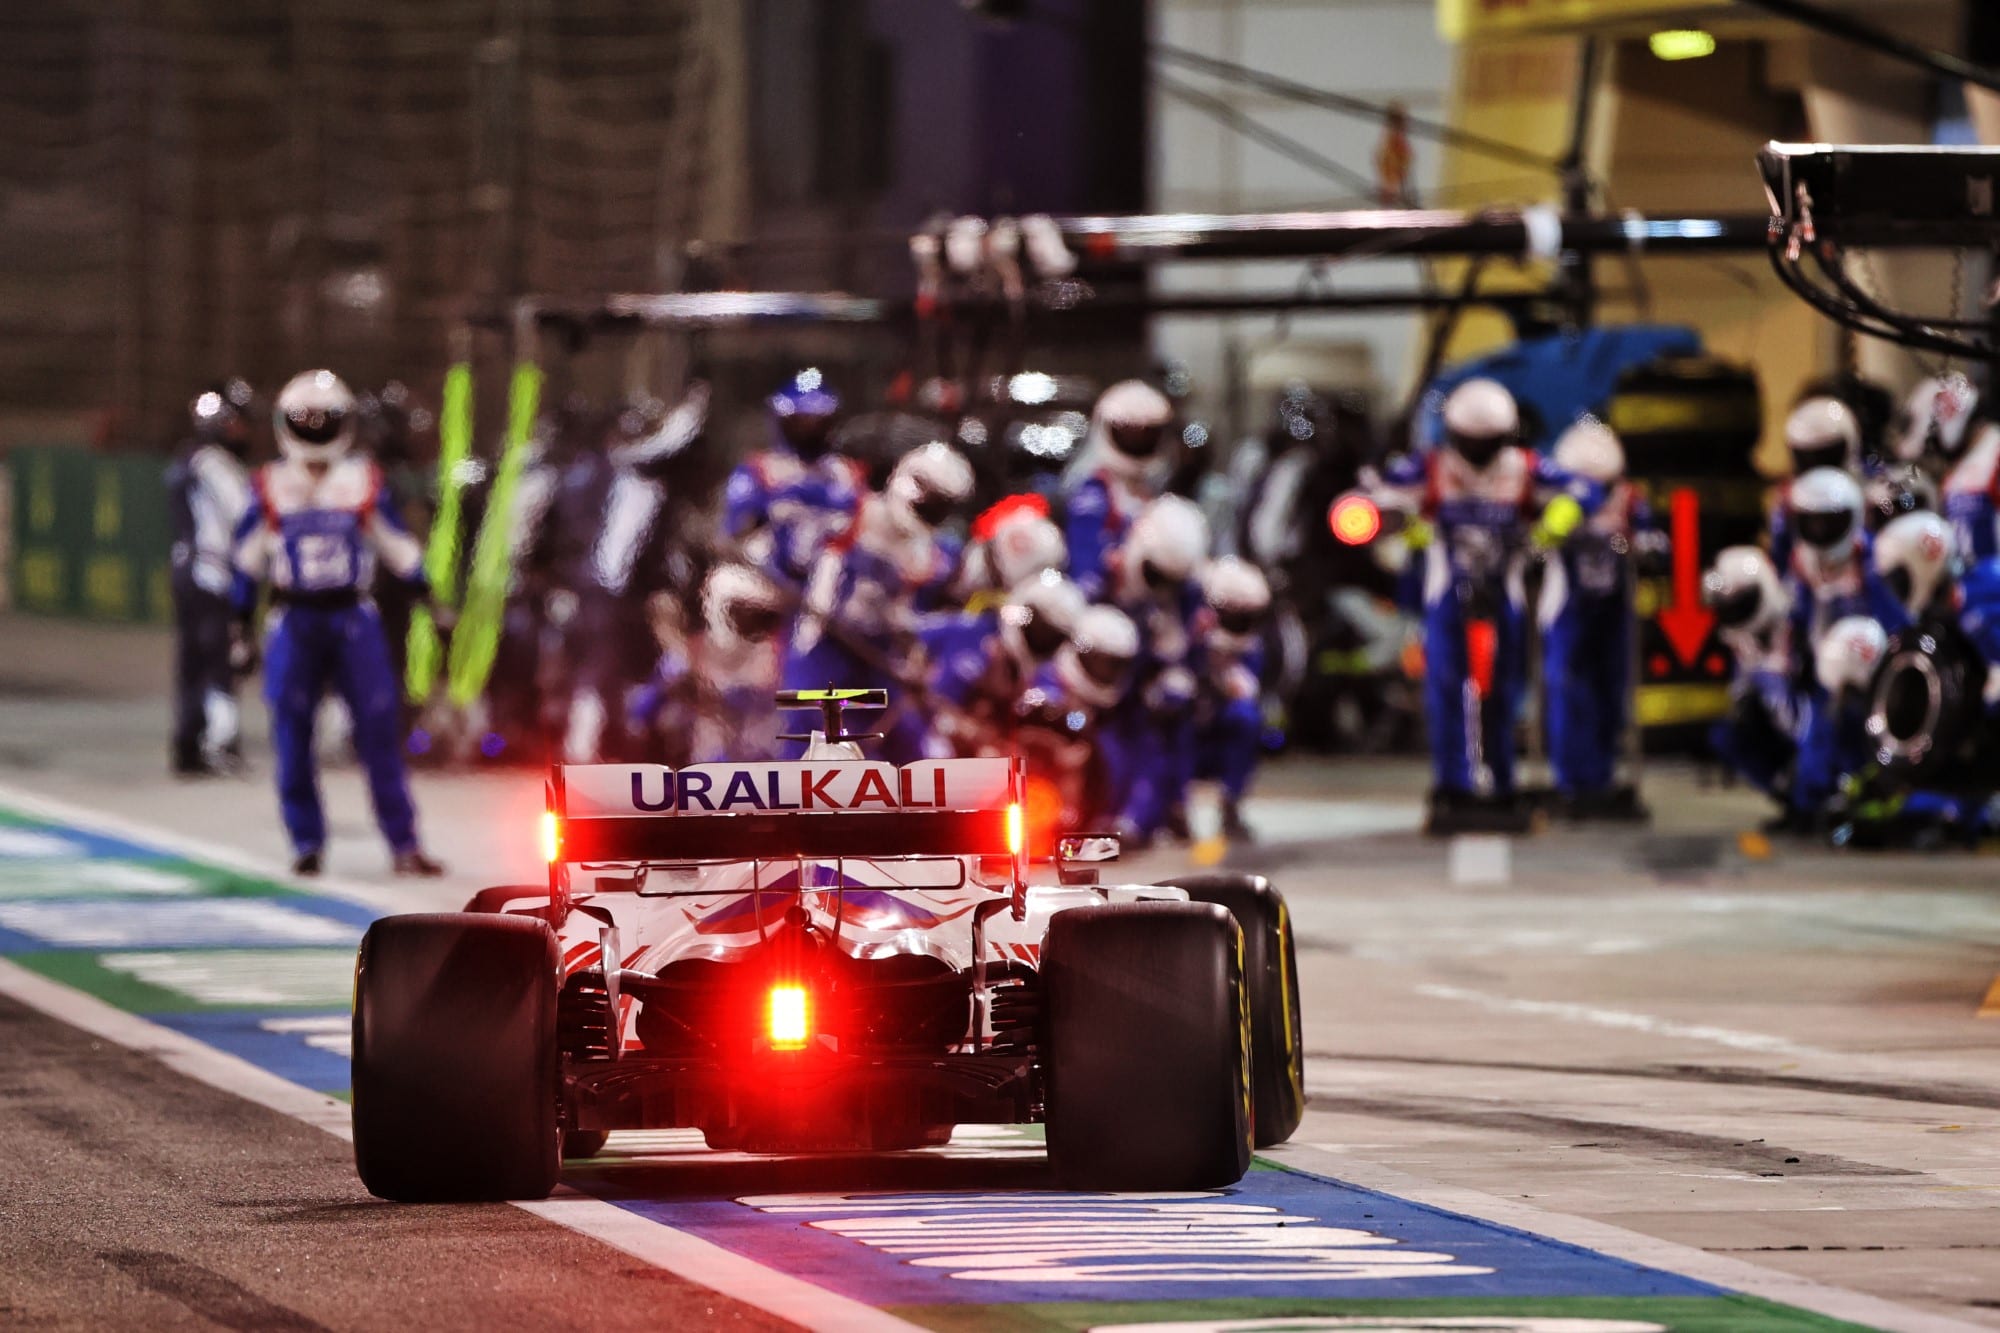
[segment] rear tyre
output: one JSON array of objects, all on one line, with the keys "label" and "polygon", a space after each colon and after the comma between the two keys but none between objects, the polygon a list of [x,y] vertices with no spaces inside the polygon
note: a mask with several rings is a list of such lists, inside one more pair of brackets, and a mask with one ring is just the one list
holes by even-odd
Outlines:
[{"label": "rear tyre", "polygon": [[608,1132],[603,1130],[572,1130],[564,1133],[562,1140],[562,1154],[565,1159],[586,1159],[594,1156],[602,1150],[608,1141]]},{"label": "rear tyre", "polygon": [[1101,1190],[1172,1190],[1216,1188],[1237,1182],[1249,1167],[1251,1147],[1249,1010],[1243,976],[1241,933],[1229,913],[1214,904],[1146,902],[1065,910],[1052,918],[1040,958],[1045,1011],[1044,1063],[1049,1157],[1058,1180],[1067,1188]]},{"label": "rear tyre", "polygon": [[381,1198],[408,1202],[544,1198],[558,1181],[562,1155],[556,1037],[556,982],[559,960],[555,936],[540,919],[464,914],[390,916],[371,925],[360,946],[353,1025],[353,1121],[356,1164],[365,1187]]},{"label": "rear tyre", "polygon": [[1227,907],[1241,929],[1244,943],[1244,969],[1250,1004],[1252,1040],[1252,1093],[1256,1147],[1267,1147],[1286,1142],[1299,1127],[1304,1109],[1302,1024],[1295,942],[1288,908],[1282,895],[1261,875],[1221,871],[1185,875],[1165,883],[1186,890],[1192,900]]}]

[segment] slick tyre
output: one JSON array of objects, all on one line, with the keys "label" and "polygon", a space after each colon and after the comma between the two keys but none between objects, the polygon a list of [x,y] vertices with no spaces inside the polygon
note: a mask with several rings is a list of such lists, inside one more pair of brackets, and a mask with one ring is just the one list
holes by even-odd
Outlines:
[{"label": "slick tyre", "polygon": [[1055,1175],[1065,1188],[1099,1190],[1177,1190],[1217,1188],[1239,1181],[1250,1165],[1251,1139],[1249,1012],[1242,968],[1241,933],[1231,915],[1219,906],[1187,902],[1147,902],[1066,910],[1052,918],[1042,952],[1041,975],[1045,1006],[1044,1065],[1049,1156]]},{"label": "slick tyre", "polygon": [[1283,896],[1261,875],[1230,872],[1192,873],[1166,882],[1187,891],[1193,901],[1218,904],[1228,909],[1243,933],[1244,970],[1250,1005],[1252,1040],[1252,1097],[1256,1147],[1267,1147],[1286,1142],[1298,1128],[1305,1106],[1301,1005],[1292,921]]},{"label": "slick tyre", "polygon": [[590,1158],[602,1151],[608,1140],[608,1132],[603,1130],[570,1130],[563,1135],[563,1157],[573,1160]]},{"label": "slick tyre", "polygon": [[353,1028],[353,1118],[356,1165],[364,1185],[377,1197],[408,1202],[546,1198],[557,1182],[562,1160],[556,1034],[557,945],[554,934],[538,919],[480,914],[433,914],[387,917],[370,926],[359,949]]}]

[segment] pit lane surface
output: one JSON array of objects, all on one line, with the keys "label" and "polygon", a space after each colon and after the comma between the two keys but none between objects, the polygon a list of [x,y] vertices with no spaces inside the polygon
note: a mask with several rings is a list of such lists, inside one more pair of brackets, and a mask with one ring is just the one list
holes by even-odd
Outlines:
[{"label": "pit lane surface", "polygon": [[[1570,1242],[1711,1285],[1766,1293],[1884,1327],[2000,1326],[2000,1114],[1999,1025],[1975,1016],[2000,958],[2000,906],[1983,859],[1842,858],[1792,851],[1755,861],[1709,832],[1748,824],[1755,808],[1739,794],[1700,791],[1683,773],[1654,775],[1657,833],[1560,834],[1517,845],[1506,883],[1453,883],[1446,850],[1409,837],[1415,770],[1377,766],[1275,770],[1254,815],[1276,836],[1232,857],[1272,870],[1299,916],[1314,1103],[1289,1164]],[[26,682],[34,697],[0,703],[0,780],[24,795],[187,833],[257,862],[278,850],[263,787],[178,787],[155,778],[160,703],[142,674],[100,684],[71,672]],[[764,1261],[807,1268],[815,1245],[841,1273],[915,1267],[824,1223],[852,1222],[850,1211],[780,1213],[736,1201],[807,1192],[804,1210],[870,1187],[944,1192],[957,1201],[1037,1183],[1031,1148],[992,1141],[954,1146],[955,1160],[866,1164],[832,1176],[698,1157],[673,1140],[617,1142],[604,1164],[572,1170],[571,1180],[694,1229],[718,1205]],[[433,837],[467,877],[445,887],[387,885],[352,774],[332,778],[339,870],[363,881],[352,896],[415,907],[453,905],[480,883],[519,878],[531,864],[536,784],[516,777],[425,778],[419,792]],[[860,1293],[937,1327],[1080,1327],[1087,1323],[1305,1313],[1300,1301],[1174,1293],[1166,1303],[906,1301],[908,1293]],[[173,1025],[215,1042],[250,1033],[311,1087],[337,1067],[338,1006],[291,1005],[278,1033],[182,1005]],[[1442,1274],[1389,1299],[1399,1328],[1445,1316],[1551,1316],[1547,1303],[1457,1294]],[[1610,1294],[1562,1313],[1680,1328],[1749,1328],[1743,1307],[1661,1307]],[[198,943],[152,949],[84,943],[26,952],[171,954],[103,974],[167,991],[203,983],[185,969]],[[326,1139],[338,1188],[358,1205],[313,1233],[326,1265],[354,1269],[368,1262],[345,1229],[369,1211],[336,1142]],[[28,1153],[6,1200],[59,1190],[62,1174]],[[115,1194],[88,1222],[98,1250],[129,1225]],[[967,1224],[1051,1234],[1047,1220],[981,1216]],[[519,1326],[561,1326],[563,1315],[521,1298]],[[1290,1211],[1338,1227],[1330,1194]],[[265,969],[261,984],[308,984],[312,968]],[[224,1230],[206,1234],[202,1255],[252,1243]],[[1829,1286],[1897,1301],[1902,1311],[1843,1298]],[[51,1099],[58,1108],[96,1095],[81,1081]],[[1383,1308],[1355,1294],[1337,1307],[1355,1318]],[[329,939],[260,946],[338,954]],[[343,907],[296,911],[351,929]],[[493,1282],[482,1257],[462,1273],[467,1285]],[[213,1118],[173,1112],[167,1134]],[[1421,1250],[1467,1258],[1426,1232]],[[434,1226],[460,1242],[475,1223]],[[204,1143],[187,1160],[227,1161]],[[159,996],[128,992],[137,1013]],[[1825,1285],[1787,1288],[1789,1274]]]}]

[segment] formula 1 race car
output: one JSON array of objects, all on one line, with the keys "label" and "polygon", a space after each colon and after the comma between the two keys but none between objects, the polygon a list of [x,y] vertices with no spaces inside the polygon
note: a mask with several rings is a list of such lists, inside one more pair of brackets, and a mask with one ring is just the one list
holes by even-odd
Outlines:
[{"label": "formula 1 race car", "polygon": [[598,764],[555,768],[543,828],[548,884],[483,890],[462,913],[394,916],[375,921],[360,944],[353,1023],[353,1125],[358,1174],[376,1196],[405,1201],[541,1198],[557,1185],[562,1158],[594,1154],[612,1129],[697,1127],[711,1147],[763,1153],[877,1152],[941,1145],[959,1124],[1043,1122],[1054,1176],[1066,1188],[1176,1190],[1226,1186],[1247,1171],[1252,1148],[1288,1139],[1303,1112],[1301,1028],[1293,936],[1284,899],[1259,875],[1209,873],[1159,885],[1098,882],[1118,843],[1108,836],[1062,837],[1048,882],[1030,882],[1024,764],[1008,757],[929,760],[898,767],[863,757],[842,710],[886,707],[885,692],[828,690],[781,693],[779,705],[822,712],[801,761],[693,765]]}]

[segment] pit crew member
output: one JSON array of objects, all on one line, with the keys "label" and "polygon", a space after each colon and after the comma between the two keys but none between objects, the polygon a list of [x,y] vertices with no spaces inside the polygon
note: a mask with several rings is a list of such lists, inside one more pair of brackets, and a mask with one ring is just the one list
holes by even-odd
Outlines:
[{"label": "pit crew member", "polygon": [[1089,599],[1104,597],[1107,586],[1107,555],[1121,543],[1141,510],[1160,490],[1172,405],[1163,393],[1141,380],[1125,380],[1109,387],[1098,399],[1077,465],[1082,477],[1067,496],[1065,519],[1071,576]]},{"label": "pit crew member", "polygon": [[365,593],[376,560],[390,573],[425,588],[421,549],[383,502],[382,477],[372,462],[346,456],[356,433],[355,398],[331,371],[315,370],[294,377],[276,399],[274,427],[281,457],[255,474],[253,501],[239,524],[234,551],[236,608],[247,619],[261,583],[271,584],[273,609],[267,620],[265,687],[271,714],[281,812],[296,855],[295,873],[314,876],[322,870],[327,830],[318,785],[313,739],[315,713],[328,687],[340,696],[353,722],[353,744],[366,774],[378,824],[393,854],[396,873],[435,877],[444,869],[421,848],[400,745],[401,682],[393,675],[377,611]]},{"label": "pit crew member", "polygon": [[164,475],[172,530],[170,580],[175,632],[175,686],[170,768],[179,776],[202,776],[236,771],[241,762],[236,676],[247,660],[232,660],[230,629],[233,537],[251,498],[246,462],[250,441],[250,387],[241,380],[228,380],[203,391],[189,404],[190,431]]}]

